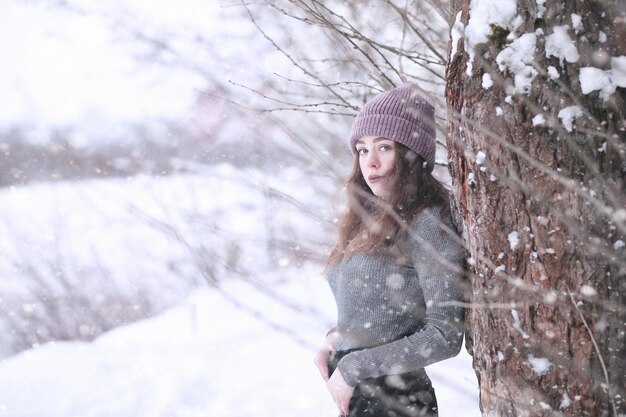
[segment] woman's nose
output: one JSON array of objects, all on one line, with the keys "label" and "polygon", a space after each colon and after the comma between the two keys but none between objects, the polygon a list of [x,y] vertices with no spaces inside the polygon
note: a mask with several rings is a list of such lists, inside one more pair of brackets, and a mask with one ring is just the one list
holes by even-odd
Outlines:
[{"label": "woman's nose", "polygon": [[379,160],[375,154],[371,153],[370,156],[368,163],[369,166],[373,168],[378,168],[379,166]]}]

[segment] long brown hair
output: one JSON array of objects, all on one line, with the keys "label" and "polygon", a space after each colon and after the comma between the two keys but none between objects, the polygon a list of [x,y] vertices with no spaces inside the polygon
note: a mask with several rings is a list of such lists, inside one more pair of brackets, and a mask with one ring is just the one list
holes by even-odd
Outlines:
[{"label": "long brown hair", "polygon": [[338,240],[327,260],[324,271],[325,275],[333,265],[358,253],[378,253],[393,256],[400,262],[406,254],[404,244],[407,237],[409,223],[420,211],[427,207],[441,205],[448,207],[449,199],[447,190],[424,165],[424,159],[406,146],[395,141],[397,155],[395,162],[388,175],[386,184],[389,190],[384,200],[375,196],[365,181],[360,169],[358,154],[356,155],[352,169],[345,183],[347,190],[347,207],[339,223],[339,233]]}]

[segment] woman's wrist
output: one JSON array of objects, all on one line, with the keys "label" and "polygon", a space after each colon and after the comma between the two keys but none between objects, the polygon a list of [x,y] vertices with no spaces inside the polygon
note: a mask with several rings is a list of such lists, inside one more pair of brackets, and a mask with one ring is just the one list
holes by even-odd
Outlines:
[{"label": "woman's wrist", "polygon": [[325,339],[325,343],[329,350],[334,351],[335,349],[336,342],[338,335],[338,333],[333,329],[332,331],[328,333]]}]

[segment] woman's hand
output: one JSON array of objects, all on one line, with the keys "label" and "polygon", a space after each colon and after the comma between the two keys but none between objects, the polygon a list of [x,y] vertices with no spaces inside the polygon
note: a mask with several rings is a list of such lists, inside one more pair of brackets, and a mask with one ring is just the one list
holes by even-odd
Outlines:
[{"label": "woman's hand", "polygon": [[338,407],[341,416],[348,416],[349,412],[349,403],[355,389],[356,388],[347,384],[340,373],[339,369],[336,369],[330,378],[327,383],[327,388]]},{"label": "woman's hand", "polygon": [[332,332],[327,335],[323,345],[316,354],[314,358],[314,362],[318,368],[321,374],[325,381],[328,381],[329,377],[328,363],[331,352],[335,350],[335,340],[336,336],[334,332]]},{"label": "woman's hand", "polygon": [[329,372],[328,367],[328,362],[331,351],[323,347],[316,354],[314,358],[314,362],[321,374],[324,380],[328,381],[329,377],[328,372]]}]

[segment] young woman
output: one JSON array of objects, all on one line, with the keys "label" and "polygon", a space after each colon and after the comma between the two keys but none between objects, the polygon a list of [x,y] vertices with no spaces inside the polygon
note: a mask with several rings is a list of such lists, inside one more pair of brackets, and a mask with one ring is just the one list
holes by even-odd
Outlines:
[{"label": "young woman", "polygon": [[437,416],[437,403],[431,382],[424,370],[425,366],[458,355],[463,339],[463,320],[461,280],[464,251],[451,226],[446,188],[432,176],[436,148],[434,107],[409,83],[375,96],[358,113],[349,138],[349,145],[355,157],[353,169],[347,180],[347,208],[339,225],[339,238],[329,257],[325,272],[337,304],[338,314],[337,326],[327,334],[324,345],[315,357],[315,361],[342,416]]}]

